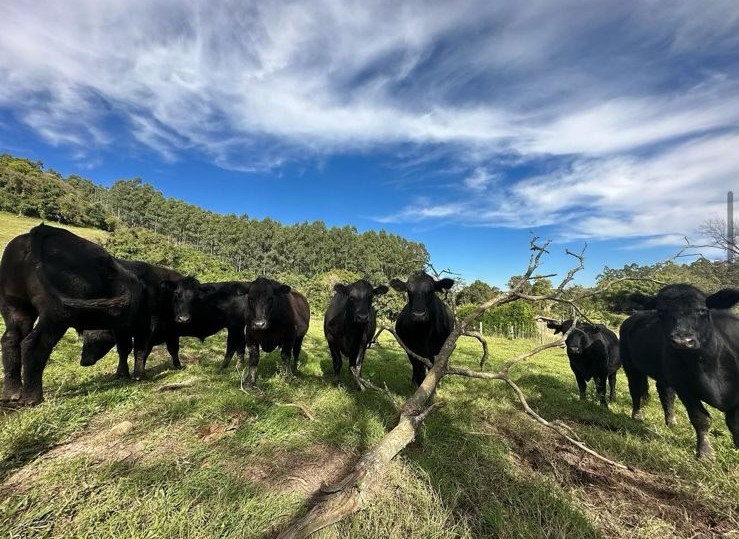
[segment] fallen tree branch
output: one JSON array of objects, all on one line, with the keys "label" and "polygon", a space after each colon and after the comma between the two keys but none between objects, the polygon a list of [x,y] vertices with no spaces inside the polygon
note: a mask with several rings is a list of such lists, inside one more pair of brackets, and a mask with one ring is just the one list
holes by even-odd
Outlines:
[{"label": "fallen tree branch", "polygon": [[298,403],[287,403],[275,402],[274,404],[278,406],[298,408],[310,421],[315,421],[316,419],[315,417],[306,406]]},{"label": "fallen tree branch", "polygon": [[480,332],[476,331],[466,331],[462,334],[465,336],[472,337],[479,341],[483,349],[483,354],[480,360],[480,369],[482,370],[489,357],[489,353],[487,340],[483,336]]}]

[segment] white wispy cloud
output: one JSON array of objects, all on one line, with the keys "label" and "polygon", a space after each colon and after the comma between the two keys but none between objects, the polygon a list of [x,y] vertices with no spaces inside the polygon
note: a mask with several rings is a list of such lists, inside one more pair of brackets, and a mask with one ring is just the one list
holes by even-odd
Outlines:
[{"label": "white wispy cloud", "polygon": [[[520,227],[556,225],[562,237],[676,237],[718,208],[721,192],[736,183],[739,167],[735,157],[739,117],[739,11],[734,0],[690,1],[671,3],[573,0],[520,2],[452,1],[365,2],[336,0],[210,3],[203,0],[82,0],[71,3],[48,0],[10,0],[4,4],[0,27],[0,104],[50,143],[84,152],[116,142],[123,131],[137,143],[171,162],[193,152],[225,168],[249,171],[279,167],[292,160],[410,144],[416,152],[407,160],[422,164],[426,153],[445,155],[459,166],[458,191],[417,200],[381,221],[454,220],[465,224]],[[506,163],[523,167],[549,159],[550,167],[531,167],[508,178]]]}]

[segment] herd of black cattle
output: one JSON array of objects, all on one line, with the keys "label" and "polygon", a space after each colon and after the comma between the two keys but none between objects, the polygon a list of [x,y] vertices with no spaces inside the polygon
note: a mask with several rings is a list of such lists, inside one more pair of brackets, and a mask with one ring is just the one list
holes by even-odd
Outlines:
[{"label": "herd of black cattle", "polygon": [[[146,360],[154,345],[165,344],[175,367],[180,367],[179,336],[205,338],[226,328],[227,346],[221,369],[227,368],[235,353],[241,365],[248,347],[249,359],[245,383],[255,385],[260,348],[268,353],[280,347],[283,368],[294,373],[311,315],[306,297],[288,286],[262,276],[251,282],[202,283],[168,268],[114,258],[99,246],[62,229],[40,225],[10,241],[0,262],[0,309],[6,328],[1,341],[4,376],[2,402],[32,405],[42,401],[42,374],[53,348],[70,327],[84,334],[81,365],[92,365],[116,346],[119,358],[117,375],[129,377],[128,356],[134,351],[134,380],[144,378]],[[578,322],[547,323],[556,332],[566,335],[567,354],[582,398],[586,398],[586,382],[593,378],[600,402],[607,407],[606,384],[610,385],[610,400],[614,397],[617,370],[623,365],[632,401],[632,418],[640,419],[641,406],[648,393],[648,378],[654,378],[667,425],[674,425],[674,398],[679,395],[697,435],[697,457],[709,456],[712,451],[707,436],[710,419],[703,402],[723,411],[735,446],[739,448],[739,318],[729,310],[739,302],[739,288],[728,288],[708,296],[689,284],[666,285],[655,296],[631,295],[636,311],[622,323],[619,338],[604,325]],[[349,285],[338,284],[324,318],[324,330],[337,382],[345,355],[351,369],[359,377],[365,353],[377,329],[372,297],[387,293],[389,288],[360,280]],[[454,281],[416,272],[405,281],[393,279],[390,285],[408,296],[395,324],[397,334],[412,353],[433,360],[454,326],[453,314],[435,293],[452,288]],[[421,384],[426,374],[425,364],[409,354],[414,384]]]}]

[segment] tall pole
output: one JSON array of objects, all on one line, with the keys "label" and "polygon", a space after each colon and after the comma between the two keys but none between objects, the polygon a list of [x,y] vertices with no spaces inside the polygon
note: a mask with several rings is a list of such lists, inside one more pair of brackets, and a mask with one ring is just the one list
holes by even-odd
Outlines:
[{"label": "tall pole", "polygon": [[727,262],[733,262],[736,245],[735,240],[733,208],[733,192],[728,190],[727,197]]}]

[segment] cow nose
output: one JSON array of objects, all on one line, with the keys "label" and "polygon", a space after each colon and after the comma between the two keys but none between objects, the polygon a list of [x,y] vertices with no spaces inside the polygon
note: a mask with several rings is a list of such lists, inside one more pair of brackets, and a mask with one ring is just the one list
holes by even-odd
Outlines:
[{"label": "cow nose", "polygon": [[421,320],[425,319],[426,315],[426,312],[424,311],[412,311],[412,315],[414,319]]},{"label": "cow nose", "polygon": [[265,329],[268,323],[264,320],[255,320],[253,323],[253,327],[256,329]]},{"label": "cow nose", "polygon": [[369,316],[366,314],[357,314],[356,317],[356,321],[359,322],[366,322],[369,320]]},{"label": "cow nose", "polygon": [[672,336],[671,339],[673,347],[680,349],[684,349],[688,350],[692,349],[696,349],[698,346],[697,340],[695,338],[682,336]]},{"label": "cow nose", "polygon": [[581,353],[581,348],[577,347],[571,347],[570,350],[572,353],[577,354]]},{"label": "cow nose", "polygon": [[190,321],[190,316],[184,315],[179,315],[178,317],[177,315],[176,321],[179,323],[186,323]]}]

